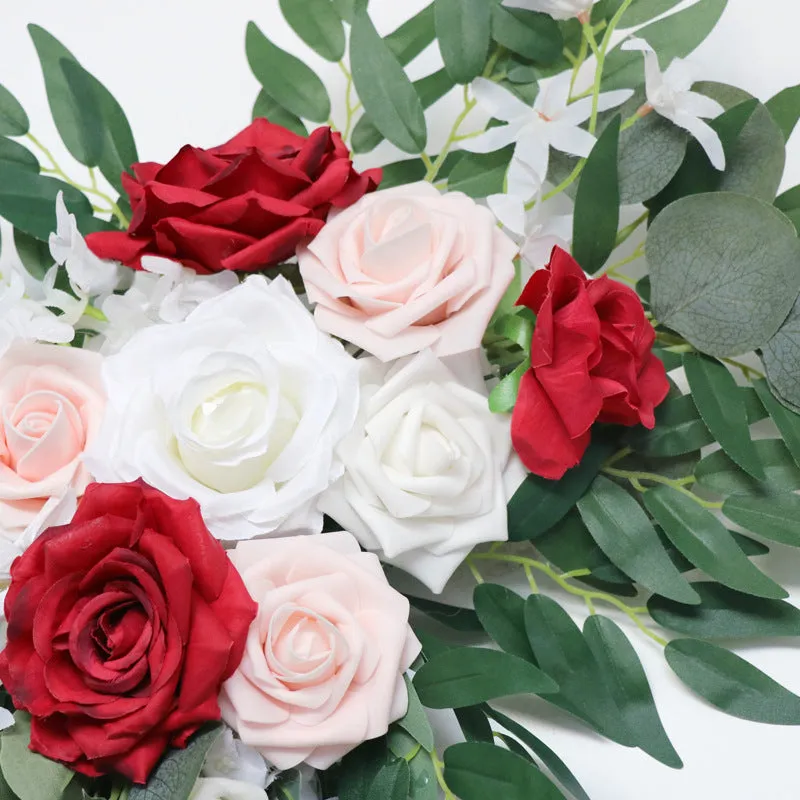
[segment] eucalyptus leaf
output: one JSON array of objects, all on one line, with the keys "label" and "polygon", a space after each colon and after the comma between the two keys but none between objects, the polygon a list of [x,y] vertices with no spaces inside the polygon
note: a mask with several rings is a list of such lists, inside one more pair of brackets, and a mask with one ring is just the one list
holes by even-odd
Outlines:
[{"label": "eucalyptus leaf", "polygon": [[31,730],[30,714],[19,710],[14,713],[14,725],[2,732],[2,746],[0,750],[0,768],[6,783],[19,800],[52,800],[60,797],[76,774],[63,764],[49,759],[29,749]]},{"label": "eucalyptus leaf", "polygon": [[275,124],[283,127],[301,136],[308,136],[308,131],[301,119],[284,108],[274,100],[262,89],[258,94],[252,112],[252,120],[262,117]]},{"label": "eucalyptus leaf", "polygon": [[800,697],[790,692],[764,673],[740,657],[714,644],[693,639],[678,639],[669,643],[665,650],[666,659],[675,674],[691,689],[713,705],[730,715],[753,721],[779,725],[800,725]]},{"label": "eucalyptus leaf", "polygon": [[594,614],[586,619],[583,631],[585,639],[597,662],[606,685],[621,712],[623,722],[638,747],[665,765],[677,769],[682,768],[683,763],[669,739],[659,716],[646,674],[635,650],[619,626],[609,618]]},{"label": "eucalyptus leaf", "polygon": [[699,602],[699,598],[690,585],[681,575],[667,555],[652,523],[642,508],[627,491],[603,476],[598,476],[590,490],[578,503],[578,509],[584,522],[597,543],[613,563],[625,573],[648,589],[678,601],[691,604]]},{"label": "eucalyptus leaf", "polygon": [[800,496],[792,493],[778,496],[760,497],[752,497],[735,495],[726,499],[722,511],[731,521],[759,535],[774,541],[791,546],[800,547]]},{"label": "eucalyptus leaf", "polygon": [[661,626],[687,636],[705,638],[736,639],[754,639],[768,637],[787,637],[800,636],[800,610],[782,600],[759,598],[710,582],[699,582],[692,585],[701,597],[701,604],[696,606],[686,606],[655,595],[648,600],[648,610],[653,619]]},{"label": "eucalyptus leaf", "polygon": [[504,586],[488,583],[477,585],[472,596],[475,610],[487,634],[506,652],[536,664],[535,658],[527,637],[524,614],[525,600],[516,593]]},{"label": "eucalyptus leaf", "polygon": [[280,8],[286,20],[299,37],[312,49],[323,58],[332,62],[339,62],[345,53],[346,39],[341,17],[329,0],[280,0]]},{"label": "eucalyptus leaf", "polygon": [[762,357],[770,386],[784,406],[797,411],[800,406],[800,299],[798,299],[776,333],[762,348]]},{"label": "eucalyptus leaf", "polygon": [[780,432],[783,439],[796,464],[800,467],[800,414],[785,406],[774,396],[766,380],[753,380],[753,390],[757,395],[761,404]]},{"label": "eucalyptus leaf", "polygon": [[650,228],[646,250],[652,286],[653,309],[657,319],[682,335],[699,350],[718,357],[737,355],[764,345],[774,336],[789,313],[800,290],[800,242],[788,220],[773,207],[754,197],[716,192],[686,197],[670,205],[659,215]]},{"label": "eucalyptus leaf", "polygon": [[487,713],[533,752],[566,790],[577,800],[591,800],[585,791],[568,767],[555,752],[523,726],[493,708],[487,707]]},{"label": "eucalyptus leaf", "polygon": [[646,492],[644,496],[645,505],[679,551],[693,564],[724,585],[737,590],[760,597],[782,599],[789,595],[784,589],[763,573],[747,558],[720,520],[688,495],[668,486],[659,486]]},{"label": "eucalyptus leaf", "polygon": [[586,162],[576,196],[572,244],[572,254],[586,272],[593,274],[601,269],[615,248],[619,221],[620,194],[618,172],[619,141],[621,120],[618,114],[600,136]]},{"label": "eucalyptus leaf", "polygon": [[0,162],[6,162],[11,163],[19,167],[38,173],[40,169],[40,165],[37,157],[26,147],[6,137],[0,137]]},{"label": "eucalyptus leaf", "polygon": [[616,442],[609,436],[597,432],[578,466],[568,470],[560,480],[553,481],[529,474],[508,503],[508,528],[510,541],[535,540],[564,518],[586,492],[598,474],[603,464],[616,449]]},{"label": "eucalyptus leaf", "polygon": [[529,662],[504,652],[482,648],[464,647],[451,649],[434,657],[419,669],[414,678],[414,685],[423,704],[430,708],[456,708],[473,705],[495,698],[524,693],[541,694],[550,694],[558,691],[558,685],[551,678]]},{"label": "eucalyptus leaf", "polygon": [[565,800],[564,796],[544,774],[524,758],[504,748],[484,743],[467,742],[451,746],[444,752],[444,780],[450,790],[462,800],[485,800],[491,797],[506,800]]},{"label": "eucalyptus leaf", "polygon": [[427,130],[423,108],[418,95],[399,62],[376,30],[365,8],[357,7],[354,16],[350,45],[351,68],[355,87],[367,113],[376,127],[388,140],[406,152],[415,154],[424,151],[427,140]]},{"label": "eucalyptus leaf", "polygon": [[23,107],[10,91],[4,86],[0,85],[0,135],[5,136],[23,136],[28,132],[30,125],[28,116]]},{"label": "eucalyptus leaf", "polygon": [[739,393],[733,376],[726,366],[717,360],[697,353],[689,353],[684,356],[683,363],[693,399],[705,423],[724,451],[741,467],[756,479],[763,480],[765,476],[749,433],[749,421],[743,396]]},{"label": "eucalyptus leaf", "polygon": [[436,32],[445,66],[449,75],[457,84],[468,84],[482,72],[487,60],[490,42],[491,24],[491,8],[487,0],[434,0]]},{"label": "eucalyptus leaf", "polygon": [[766,103],[766,107],[780,129],[786,142],[790,138],[800,118],[800,86],[792,86],[781,91]]},{"label": "eucalyptus leaf", "polygon": [[[638,37],[644,38],[657,53],[661,68],[665,70],[675,57],[685,58],[701,44],[716,26],[727,5],[727,0],[702,0],[688,8],[649,25],[636,32]],[[604,91],[638,86],[643,82],[644,73],[641,53],[622,50],[618,47],[607,55],[601,86]]]},{"label": "eucalyptus leaf", "polygon": [[254,75],[268,96],[295,116],[317,122],[324,122],[329,119],[331,108],[328,93],[319,77],[302,61],[271,42],[252,20],[247,26],[245,45],[248,62]]},{"label": "eucalyptus leaf", "polygon": [[746,474],[723,451],[715,451],[704,458],[695,471],[695,475],[700,485],[721,495],[748,495],[759,497],[794,492],[800,490],[800,471],[783,441],[776,439],[762,439],[754,442],[758,457],[764,469],[766,477],[764,482],[757,481]]},{"label": "eucalyptus leaf", "polygon": [[188,800],[199,775],[208,751],[220,735],[222,729],[219,724],[205,726],[191,738],[184,749],[173,749],[164,756],[149,777],[146,785],[133,784],[128,795],[129,800]]}]

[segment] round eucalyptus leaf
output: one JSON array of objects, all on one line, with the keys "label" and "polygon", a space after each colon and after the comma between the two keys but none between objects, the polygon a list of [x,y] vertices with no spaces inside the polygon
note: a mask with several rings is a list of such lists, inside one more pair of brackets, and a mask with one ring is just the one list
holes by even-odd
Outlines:
[{"label": "round eucalyptus leaf", "polygon": [[715,192],[682,198],[669,206],[659,215],[651,227],[647,242],[647,255],[652,285],[652,304],[657,320],[681,334],[700,351],[719,357],[738,355],[763,346],[775,335],[789,313],[800,291],[800,244],[793,226],[783,214],[764,202],[753,197],[722,192]]},{"label": "round eucalyptus leaf", "polygon": [[800,300],[798,300],[777,333],[767,342],[762,351],[762,357],[770,385],[778,398],[788,407],[796,411],[800,405]]}]

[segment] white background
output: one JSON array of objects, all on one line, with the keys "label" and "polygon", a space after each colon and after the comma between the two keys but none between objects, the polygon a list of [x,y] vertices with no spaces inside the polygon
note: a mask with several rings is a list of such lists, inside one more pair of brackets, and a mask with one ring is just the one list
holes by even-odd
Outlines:
[{"label": "white background", "polygon": [[[135,133],[141,160],[166,161],[184,142],[207,147],[225,140],[248,122],[257,87],[244,57],[244,34],[246,22],[253,18],[268,35],[318,68],[334,99],[334,117],[341,121],[343,81],[337,68],[319,60],[306,50],[283,22],[275,0],[140,0],[128,3],[105,0],[2,0],[0,11],[0,79],[26,106],[35,135],[49,146],[76,179],[83,180],[86,173],[66,156],[51,122],[35,51],[25,29],[29,21],[42,25],[65,43],[89,70],[106,84],[125,108]],[[516,708],[526,714],[531,728],[565,759],[594,800],[797,800],[800,796],[797,763],[800,756],[800,729],[758,725],[726,717],[692,696],[671,676],[658,646],[627,627],[645,663],[666,728],[687,766],[681,772],[667,769],[639,752],[608,743],[536,700]],[[794,0],[729,0],[729,7],[716,31],[694,56],[700,78],[734,83],[765,100],[787,85],[800,83],[797,32],[800,28],[800,5]],[[790,639],[782,647],[740,646],[737,650],[792,690],[800,694],[800,648]],[[800,557],[776,545],[761,566],[791,589],[795,604],[800,600]],[[371,5],[378,27],[387,32],[424,5],[423,0],[372,0]],[[785,187],[800,183],[800,138],[790,142]],[[427,73],[438,54],[429,52],[413,65],[414,78]],[[446,100],[434,109],[433,116],[450,120]],[[392,151],[382,150],[378,155],[391,161]]]}]

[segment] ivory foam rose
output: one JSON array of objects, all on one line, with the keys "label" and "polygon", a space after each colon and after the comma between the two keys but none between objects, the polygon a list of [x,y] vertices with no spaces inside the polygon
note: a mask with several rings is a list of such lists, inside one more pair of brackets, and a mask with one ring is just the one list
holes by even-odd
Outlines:
[{"label": "ivory foam rose", "polygon": [[320,531],[323,517],[315,508],[318,495],[342,473],[333,449],[352,426],[358,407],[357,365],[340,344],[316,328],[313,318],[282,277],[271,282],[254,275],[230,291],[200,303],[183,322],[140,329],[118,353],[106,359],[103,374],[109,397],[109,409],[101,440],[88,457],[96,478],[110,482],[142,478],[174,499],[197,499],[209,529],[221,540],[235,540],[279,531]]},{"label": "ivory foam rose", "polygon": [[478,352],[450,359],[450,366],[459,368],[459,376],[428,350],[387,366],[376,359],[361,359],[361,406],[357,424],[336,450],[345,464],[345,475],[321,497],[320,508],[357,537],[364,547],[416,577],[435,593],[441,592],[453,573],[477,543],[507,540],[506,503],[525,476],[521,464],[512,455],[508,418],[489,411]]},{"label": "ivory foam rose", "polygon": [[46,344],[17,342],[0,358],[0,531],[10,546],[28,529],[37,528],[33,524],[49,502],[48,510],[69,492],[81,495],[91,478],[81,459],[85,449],[93,444],[100,429],[106,403],[101,378],[102,356],[89,351]]},{"label": "ivory foam rose", "polygon": [[241,542],[229,554],[258,607],[257,619],[251,625],[241,665],[223,686],[220,701],[224,721],[236,731],[243,742],[259,750],[265,759],[283,771],[304,762],[317,769],[326,769],[364,741],[386,734],[389,725],[404,716],[409,701],[403,677],[421,649],[408,624],[409,601],[389,585],[376,556],[361,551],[353,535],[342,532],[309,536]]},{"label": "ivory foam rose", "polygon": [[314,240],[298,250],[299,266],[310,302],[316,303],[315,318],[321,329],[352,343],[385,362],[430,348],[441,357],[479,348],[487,324],[514,275],[515,244],[497,228],[493,214],[460,192],[441,194],[425,181],[365,196],[352,207],[332,217]]}]

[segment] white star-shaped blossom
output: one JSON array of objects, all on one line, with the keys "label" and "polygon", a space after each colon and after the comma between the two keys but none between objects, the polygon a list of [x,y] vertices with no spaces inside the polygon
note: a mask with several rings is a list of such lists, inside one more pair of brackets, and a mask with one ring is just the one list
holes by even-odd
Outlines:
[{"label": "white star-shaped blossom", "polygon": [[557,20],[565,20],[575,17],[588,20],[592,8],[598,0],[507,0],[502,4],[508,7],[525,9],[548,14]]},{"label": "white star-shaped blossom", "polygon": [[[507,193],[517,197],[525,197],[531,185],[531,175],[546,176],[548,171],[550,147],[581,158],[588,157],[596,141],[595,136],[579,126],[592,115],[592,98],[588,97],[569,103],[571,73],[565,73],[541,82],[540,91],[532,108],[509,90],[485,78],[477,78],[471,86],[478,103],[493,117],[507,123],[489,129],[478,136],[461,142],[463,148],[474,153],[487,153],[501,149],[513,143],[515,147],[507,178]],[[633,94],[632,90],[619,90],[599,94],[598,111],[609,110],[627,101]]]},{"label": "white star-shaped blossom", "polygon": [[695,137],[716,169],[723,171],[726,163],[724,150],[718,134],[703,120],[719,116],[725,110],[720,103],[690,89],[694,81],[691,68],[684,59],[675,58],[665,72],[661,71],[657,54],[645,40],[640,38],[631,38],[622,44],[623,50],[644,52],[647,105],[640,111],[642,115],[652,110],[686,130]]}]

